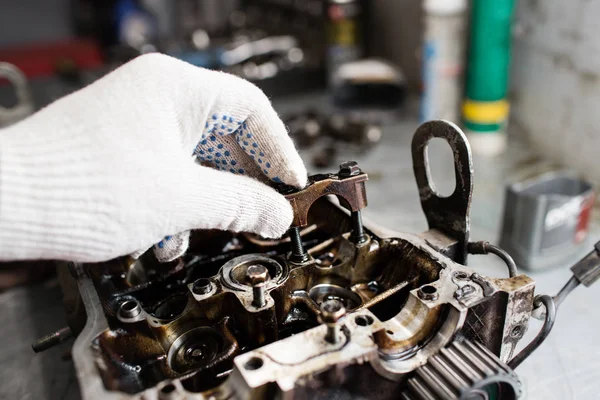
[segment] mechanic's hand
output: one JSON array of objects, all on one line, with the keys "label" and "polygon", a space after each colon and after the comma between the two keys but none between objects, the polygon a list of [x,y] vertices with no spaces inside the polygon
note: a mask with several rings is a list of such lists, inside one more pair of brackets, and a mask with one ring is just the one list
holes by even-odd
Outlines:
[{"label": "mechanic's hand", "polygon": [[[157,255],[163,260],[173,259],[185,251],[190,229],[203,228],[253,232],[266,237],[279,237],[287,230],[293,218],[291,207],[285,198],[258,180],[270,179],[301,187],[306,184],[307,172],[282,123],[265,95],[251,83],[228,74],[201,69],[163,55],[153,54],[139,57],[91,85],[56,102],[27,119],[0,132],[0,259],[62,259],[91,262],[105,260],[145,249],[157,242]],[[215,169],[198,165],[196,159],[212,165]]]}]

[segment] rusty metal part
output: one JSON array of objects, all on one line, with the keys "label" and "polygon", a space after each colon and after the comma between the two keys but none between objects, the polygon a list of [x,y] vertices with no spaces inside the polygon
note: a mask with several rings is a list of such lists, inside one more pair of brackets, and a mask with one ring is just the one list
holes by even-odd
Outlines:
[{"label": "rusty metal part", "polygon": [[[302,190],[280,188],[295,206],[295,227],[309,226],[288,239],[270,241],[242,234],[214,231],[193,233],[189,251],[173,268],[162,269],[150,251],[136,261],[126,257],[99,264],[72,266],[70,277],[80,292],[65,297],[83,302],[88,320],[74,347],[73,354],[84,399],[194,398],[239,399],[327,397],[332,389],[346,391],[353,397],[392,399],[408,393],[407,382],[415,372],[427,365],[458,339],[481,344],[506,363],[525,332],[534,303],[534,281],[524,275],[498,279],[486,277],[463,265],[468,235],[468,203],[471,193],[465,194],[463,206],[435,209],[435,203],[423,202],[431,229],[420,235],[397,232],[360,221],[360,210],[366,205],[365,184],[367,178],[355,162],[344,163],[337,174],[311,176],[309,186]],[[124,319],[120,307],[128,302],[142,308],[135,318]],[[446,123],[423,126],[429,138],[440,129],[458,129]],[[309,255],[299,263],[288,257],[290,245],[298,246],[296,253]],[[323,198],[326,193],[340,196],[342,208]],[[459,207],[465,213],[463,220],[455,218]],[[454,133],[455,146],[460,147],[461,136]],[[464,154],[456,154],[456,163],[464,162]],[[347,314],[339,321],[341,308]],[[452,132],[441,135],[452,139]],[[575,286],[568,284],[565,294]]]},{"label": "rusty metal part", "polygon": [[212,284],[209,280],[205,278],[201,278],[196,281],[192,284],[192,292],[197,295],[205,295],[211,292],[212,288]]},{"label": "rusty metal part", "polygon": [[419,298],[423,300],[436,300],[438,297],[437,290],[435,286],[429,285],[424,285],[419,288],[418,293]]},{"label": "rusty metal part", "polygon": [[[552,329],[556,318],[556,306],[552,298],[547,295],[536,296],[534,303],[540,306],[542,303],[546,310],[545,317],[545,322],[537,336],[507,364],[512,368],[516,368],[534,351],[540,346],[547,337]],[[517,333],[522,336],[521,332]]]},{"label": "rusty metal part", "polygon": [[[422,208],[428,222],[429,228],[438,230],[458,241],[458,246],[454,260],[462,264],[466,264],[470,226],[469,213],[473,187],[473,166],[470,147],[465,135],[457,126],[448,121],[429,121],[420,126],[413,137],[412,144],[413,167],[418,188]],[[427,145],[432,138],[442,138],[448,143],[454,154],[454,166],[456,187],[451,195],[443,198],[437,191],[432,183],[427,154]]]},{"label": "rusty metal part", "polygon": [[34,352],[38,353],[44,351],[53,347],[72,337],[73,335],[71,329],[68,327],[64,327],[41,338],[37,340],[32,344],[32,348]]},{"label": "rusty metal part", "polygon": [[359,169],[355,162],[345,163],[340,165],[340,170],[338,174],[319,175],[311,177],[306,188],[300,190],[285,194],[294,211],[294,219],[291,226],[300,227],[308,225],[308,212],[315,201],[324,196],[329,195],[336,195],[340,200],[341,204],[352,212],[359,211],[367,206],[365,183],[369,177]]},{"label": "rusty metal part", "polygon": [[269,273],[267,268],[262,265],[259,264],[255,265],[251,265],[248,267],[246,272],[248,280],[252,286],[253,296],[253,300],[252,304],[257,307],[263,307],[266,305],[265,294],[265,284],[269,278]]},{"label": "rusty metal part", "polygon": [[[123,272],[131,269],[131,260],[127,259],[86,267],[85,272],[75,274],[78,280],[95,282],[87,292],[110,282],[111,291],[99,290],[101,313],[88,315],[111,323],[94,323],[98,329],[79,338],[78,355],[107,367],[95,372],[109,392],[95,388],[93,393],[131,393],[131,398],[152,397],[168,384],[174,385],[176,396],[188,390],[241,399],[248,393],[261,399],[266,389],[260,382],[277,382],[277,390],[297,393],[332,383],[327,377],[314,372],[335,366],[340,371],[357,368],[369,377],[362,388],[353,387],[351,391],[362,390],[372,394],[385,386],[391,393],[404,386],[409,374],[450,343],[456,334],[464,332],[472,308],[491,304],[486,313],[507,319],[505,324],[492,320],[489,328],[483,327],[479,333],[492,344],[504,342],[508,331],[523,319],[529,297],[519,294],[523,287],[532,288],[532,283],[515,276],[514,281],[481,277],[475,282],[470,278],[475,271],[458,264],[441,254],[419,236],[397,233],[390,238],[378,237],[369,226],[364,229],[370,240],[358,247],[352,239],[353,217],[329,201],[316,201],[309,213],[309,222],[314,228],[304,233],[303,240],[311,259],[303,264],[288,263],[285,259],[289,244],[285,241],[274,244],[246,240],[231,233],[235,246],[218,241],[226,253],[204,258],[192,257],[183,268],[171,269],[159,280],[132,284]],[[342,303],[347,312],[343,325],[337,322],[334,336],[325,324],[319,326],[320,306],[332,300]],[[247,275],[264,277],[263,271],[253,274],[254,265],[265,266],[270,278],[264,285],[264,306],[256,307],[252,283]],[[143,305],[143,319],[126,323],[118,317],[119,305],[133,298]],[[428,285],[435,286],[437,298],[421,301],[417,290]],[[135,265],[153,272],[155,259],[143,256]],[[469,297],[455,298],[456,289],[470,284],[475,290]],[[191,248],[192,254],[201,254],[215,247],[208,236],[201,249]],[[80,351],[94,341],[94,354]],[[483,282],[489,284],[491,296],[484,295]],[[324,256],[328,263],[317,263]]]},{"label": "rusty metal part", "polygon": [[322,323],[326,325],[327,329],[325,337],[325,341],[334,344],[340,343],[337,330],[338,326],[338,321],[346,315],[346,310],[342,302],[338,300],[332,299],[326,301],[321,304],[319,320]]}]

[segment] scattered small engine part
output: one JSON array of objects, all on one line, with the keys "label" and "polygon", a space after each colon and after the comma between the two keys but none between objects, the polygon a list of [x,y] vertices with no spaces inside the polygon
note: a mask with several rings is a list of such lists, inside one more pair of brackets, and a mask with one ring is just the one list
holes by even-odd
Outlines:
[{"label": "scattered small engine part", "polygon": [[334,80],[335,84],[332,93],[334,104],[340,107],[352,108],[398,109],[404,102],[408,92],[404,76],[398,67],[384,60],[372,59],[364,59],[344,64],[338,68]]},{"label": "scattered small engine part", "polygon": [[565,172],[551,172],[525,181],[512,184],[506,188],[506,196],[500,245],[514,257],[518,265],[525,269],[538,270],[563,264],[579,252],[588,235],[589,226],[595,195],[591,185]]},{"label": "scattered small engine part", "polygon": [[336,157],[337,153],[337,149],[334,144],[329,144],[317,150],[313,157],[312,163],[315,167],[324,169],[332,166],[335,162]]},{"label": "scattered small engine part", "polygon": [[308,109],[302,113],[290,116],[285,119],[290,131],[290,135],[299,148],[318,147],[312,159],[314,166],[318,168],[327,168],[335,163],[339,143],[346,143],[359,147],[362,152],[381,141],[382,133],[380,126],[368,123],[355,116],[336,113],[330,116],[320,113],[313,109]]},{"label": "scattered small engine part", "polygon": [[[469,242],[469,214],[473,185],[473,161],[465,135],[452,123],[431,120],[417,129],[412,142],[413,164],[421,205],[430,229],[418,235],[393,231],[362,221],[360,213],[367,205],[367,175],[354,160],[342,163],[337,172],[311,176],[306,188],[277,187],[291,204],[294,216],[288,239],[268,240],[245,234],[217,231],[197,231],[189,252],[180,259],[182,268],[169,269],[163,274],[149,274],[162,267],[149,251],[136,260],[126,256],[98,264],[58,264],[70,329],[60,331],[37,343],[39,351],[71,333],[77,337],[72,352],[83,399],[158,399],[203,398],[228,399],[331,398],[332,391],[348,394],[343,398],[386,399],[453,399],[494,398],[500,400],[518,399],[522,387],[514,369],[545,341],[553,326],[558,307],[576,287],[592,285],[600,276],[600,243],[572,268],[573,276],[556,296],[535,295],[535,281],[526,275],[519,275],[510,256],[486,242]],[[448,197],[439,197],[430,183],[426,147],[432,138],[443,138],[453,150],[457,189]],[[511,277],[490,279],[467,266],[467,254],[492,252],[505,261]],[[545,321],[536,338],[515,355],[533,313]],[[330,194],[339,197],[339,206],[327,199]]]},{"label": "scattered small engine part", "polygon": [[323,128],[324,130],[324,119],[322,115],[318,114],[315,110],[310,109],[305,112],[286,118],[286,125],[288,125],[290,135],[294,140],[296,144],[299,148],[305,148],[313,146],[317,141],[321,137],[324,135]]},{"label": "scattered small engine part", "polygon": [[334,114],[329,118],[328,123],[329,133],[332,137],[341,141],[349,142],[363,146],[375,144],[379,142],[382,136],[381,128],[378,126],[366,123],[356,118],[349,117],[341,114]]}]

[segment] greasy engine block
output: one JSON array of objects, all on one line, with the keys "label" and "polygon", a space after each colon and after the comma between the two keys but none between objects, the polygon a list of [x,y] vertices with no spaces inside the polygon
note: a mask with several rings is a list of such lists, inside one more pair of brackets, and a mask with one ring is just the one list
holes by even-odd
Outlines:
[{"label": "greasy engine block", "polygon": [[[413,139],[413,158],[420,198],[430,229],[420,235],[400,233],[362,224],[360,210],[366,206],[365,175],[354,162],[344,163],[337,174],[313,176],[308,186],[301,191],[280,187],[295,209],[294,224],[286,238],[268,241],[254,235],[212,231],[195,232],[187,255],[167,265],[158,263],[150,251],[137,261],[127,257],[96,265],[67,264],[59,268],[71,329],[80,332],[72,351],[84,399],[130,399],[369,398],[386,399],[517,398],[521,390],[519,380],[508,364],[527,327],[534,303],[534,281],[522,274],[503,279],[488,278],[465,266],[468,252],[486,252],[486,243],[469,243],[469,210],[472,187],[472,164],[469,146],[462,132],[449,122],[435,121],[420,126]],[[456,191],[450,196],[442,199],[430,184],[426,151],[427,144],[432,137],[444,138],[455,152]],[[331,194],[339,199],[339,206],[329,199]]]}]

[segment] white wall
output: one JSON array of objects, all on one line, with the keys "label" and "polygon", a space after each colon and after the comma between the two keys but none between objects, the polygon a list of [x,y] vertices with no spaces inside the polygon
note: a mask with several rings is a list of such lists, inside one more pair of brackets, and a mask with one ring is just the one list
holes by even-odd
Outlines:
[{"label": "white wall", "polygon": [[517,7],[512,70],[511,95],[513,101],[512,116],[516,124],[531,140],[538,151],[556,161],[577,169],[596,184],[600,183],[600,0],[520,0]]}]

